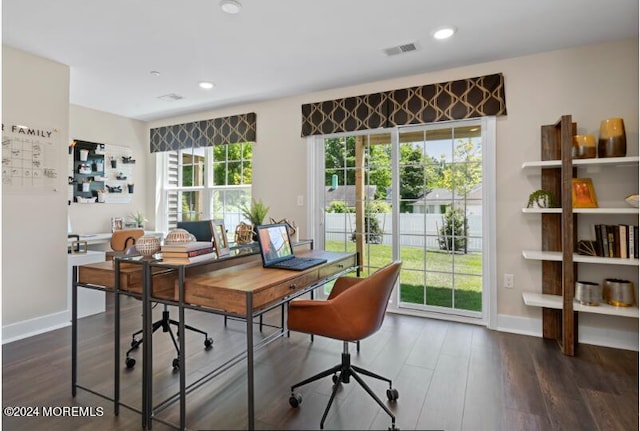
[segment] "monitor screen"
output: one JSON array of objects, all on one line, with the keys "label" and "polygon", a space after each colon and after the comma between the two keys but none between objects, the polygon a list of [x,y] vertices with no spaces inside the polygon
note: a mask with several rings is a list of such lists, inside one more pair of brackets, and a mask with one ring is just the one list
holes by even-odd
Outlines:
[{"label": "monitor screen", "polygon": [[285,224],[275,224],[271,225],[265,225],[257,226],[257,230],[259,243],[264,265],[268,265],[274,263],[287,259],[293,256],[293,253],[289,238],[287,227]]},{"label": "monitor screen", "polygon": [[199,221],[182,221],[177,223],[177,227],[184,229],[196,237],[196,241],[203,241],[212,242],[212,220],[201,220]]}]

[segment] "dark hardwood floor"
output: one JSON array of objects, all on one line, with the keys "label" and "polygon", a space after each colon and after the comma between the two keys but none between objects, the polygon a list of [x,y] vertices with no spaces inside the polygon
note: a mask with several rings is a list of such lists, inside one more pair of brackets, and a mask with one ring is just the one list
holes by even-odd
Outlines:
[{"label": "dark hardwood floor", "polygon": [[[580,344],[577,357],[564,357],[554,344],[537,338],[491,331],[482,327],[389,314],[379,332],[362,343],[359,355],[352,347],[352,362],[391,378],[400,395],[396,404],[389,404],[401,429],[488,430],[638,430],[638,353]],[[140,414],[121,407],[119,416],[113,415],[113,403],[81,389],[74,399],[71,395],[71,328],[64,328],[3,346],[2,407],[40,407],[39,417],[3,417],[2,430],[30,430],[142,430]],[[339,362],[342,344],[338,341],[292,333],[289,338],[280,338],[256,354],[256,427],[260,429],[318,429],[322,413],[330,395],[332,383],[330,377],[300,388],[304,403],[297,409],[291,409],[288,400],[291,385]],[[246,370],[242,362],[187,396],[188,428],[194,430],[219,429],[246,429]],[[111,305],[106,313],[81,319],[79,327],[80,351],[79,383],[100,392],[113,393],[113,316]],[[205,352],[202,336],[187,333],[187,381],[192,383],[244,347],[244,323],[231,320],[225,328],[222,317],[188,310],[187,323],[203,328],[214,338],[214,348]],[[325,429],[388,429],[390,419],[356,383],[352,382],[340,389],[325,423]],[[129,347],[131,333],[140,327],[140,301],[124,298],[121,324],[121,396],[124,403],[140,408],[141,365],[129,371],[124,366],[124,353]],[[175,354],[168,334],[159,332],[154,335],[154,404],[159,403],[177,391],[179,377],[170,366]],[[61,416],[42,416],[43,409],[65,406],[91,407],[95,417]],[[178,402],[156,414],[160,420],[178,424]],[[386,384],[366,378],[386,403]],[[162,422],[154,421],[151,429],[163,431],[173,429]],[[140,349],[133,354],[141,364]],[[159,305],[154,311],[158,318],[162,310]]]}]

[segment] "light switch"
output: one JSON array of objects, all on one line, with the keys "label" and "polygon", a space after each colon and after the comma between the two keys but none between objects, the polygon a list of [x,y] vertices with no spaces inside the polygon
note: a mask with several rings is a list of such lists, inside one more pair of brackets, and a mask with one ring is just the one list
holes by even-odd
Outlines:
[{"label": "light switch", "polygon": [[297,205],[299,206],[303,206],[304,204],[304,196],[302,195],[298,195],[297,198]]}]

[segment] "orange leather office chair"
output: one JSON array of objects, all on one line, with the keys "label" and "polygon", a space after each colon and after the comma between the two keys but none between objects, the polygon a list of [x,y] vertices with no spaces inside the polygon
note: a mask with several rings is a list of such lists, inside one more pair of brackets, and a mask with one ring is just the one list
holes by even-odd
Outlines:
[{"label": "orange leather office chair", "polygon": [[113,260],[113,257],[124,255],[129,248],[135,245],[137,240],[144,235],[144,230],[136,228],[137,229],[129,229],[115,230],[112,234],[110,245],[111,250],[106,252],[106,260]]},{"label": "orange leather office chair", "polygon": [[361,374],[388,382],[387,399],[394,403],[398,398],[398,391],[392,387],[391,380],[351,364],[348,343],[361,340],[377,332],[383,322],[390,295],[398,279],[402,262],[397,261],[380,269],[367,278],[342,277],[337,279],[327,301],[307,300],[297,300],[290,303],[288,315],[288,330],[328,337],[343,341],[342,362],[335,366],[296,384],[291,387],[290,405],[295,408],[301,404],[302,398],[300,394],[294,392],[296,388],[332,374],[334,384],[332,393],[321,420],[321,429],[341,383],[349,383],[350,377],[354,378],[391,418],[392,422],[391,429],[395,430],[395,417],[389,409],[374,393],[358,374]]}]

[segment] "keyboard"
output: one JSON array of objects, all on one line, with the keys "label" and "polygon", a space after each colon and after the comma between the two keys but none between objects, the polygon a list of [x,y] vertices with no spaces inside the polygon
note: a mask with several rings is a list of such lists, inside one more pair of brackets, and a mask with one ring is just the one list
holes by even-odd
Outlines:
[{"label": "keyboard", "polygon": [[296,257],[268,266],[271,268],[277,268],[284,269],[301,271],[327,262],[327,259],[313,258],[303,258]]}]

